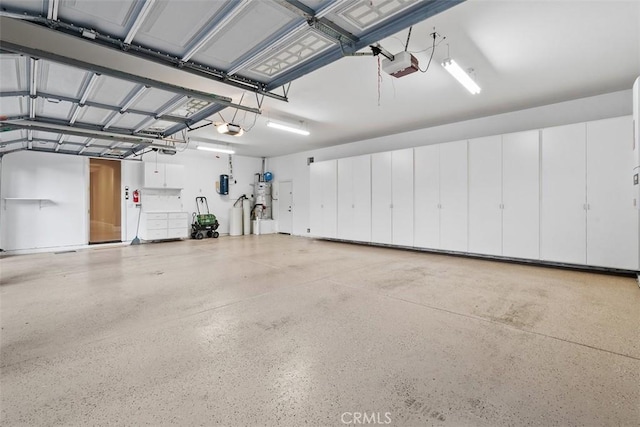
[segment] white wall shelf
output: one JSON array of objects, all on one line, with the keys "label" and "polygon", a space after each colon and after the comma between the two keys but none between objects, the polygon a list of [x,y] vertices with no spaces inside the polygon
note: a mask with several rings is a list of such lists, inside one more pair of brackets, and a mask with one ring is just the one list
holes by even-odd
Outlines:
[{"label": "white wall shelf", "polygon": [[43,198],[38,198],[16,197],[7,197],[1,199],[4,201],[3,206],[4,210],[8,209],[7,208],[7,202],[11,201],[12,202],[38,202],[40,210],[44,206],[42,205],[55,204],[51,199]]}]

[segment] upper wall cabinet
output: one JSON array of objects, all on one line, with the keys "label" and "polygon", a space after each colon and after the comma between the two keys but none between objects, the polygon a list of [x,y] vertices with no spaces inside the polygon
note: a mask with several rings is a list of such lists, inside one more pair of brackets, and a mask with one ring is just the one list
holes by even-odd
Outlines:
[{"label": "upper wall cabinet", "polygon": [[331,160],[329,161],[318,162],[310,164],[310,227],[311,235],[318,237],[337,238],[337,160]]},{"label": "upper wall cabinet", "polygon": [[371,159],[369,155],[338,159],[338,204],[337,237],[341,239],[367,242],[371,242]]},{"label": "upper wall cabinet", "polygon": [[502,225],[503,255],[509,257],[531,259],[539,259],[539,209],[540,205],[539,154],[539,130],[502,135],[502,178],[503,198]]},{"label": "upper wall cabinet", "polygon": [[184,165],[159,163],[153,162],[144,162],[144,188],[155,188],[182,189],[184,186]]},{"label": "upper wall cabinet", "polygon": [[492,136],[469,140],[469,252],[493,255],[502,255],[502,136]]},{"label": "upper wall cabinet", "polygon": [[586,126],[587,172],[587,264],[598,266],[627,269],[638,269],[638,212],[634,204],[634,186],[629,173],[633,168],[632,143],[633,137],[632,120],[629,116],[590,122]]},{"label": "upper wall cabinet", "polygon": [[415,187],[414,192],[415,196],[414,203],[414,246],[421,248],[440,249],[440,159],[440,144],[414,148],[414,173]]}]

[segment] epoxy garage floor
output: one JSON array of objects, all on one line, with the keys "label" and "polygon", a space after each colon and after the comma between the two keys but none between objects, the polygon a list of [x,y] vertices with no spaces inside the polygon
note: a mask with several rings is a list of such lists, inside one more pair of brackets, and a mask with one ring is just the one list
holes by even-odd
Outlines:
[{"label": "epoxy garage floor", "polygon": [[580,425],[640,425],[640,291],[634,278],[621,277],[275,235],[264,235],[93,249],[67,253],[7,257],[1,260],[1,420],[3,425],[234,425],[336,426],[348,424],[425,425]]}]

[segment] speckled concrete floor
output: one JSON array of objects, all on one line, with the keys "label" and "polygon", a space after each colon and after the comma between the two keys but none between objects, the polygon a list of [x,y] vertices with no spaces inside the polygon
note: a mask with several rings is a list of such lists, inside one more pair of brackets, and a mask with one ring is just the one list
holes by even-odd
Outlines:
[{"label": "speckled concrete floor", "polygon": [[635,279],[273,235],[265,235],[84,250],[76,253],[27,255],[0,259],[1,361],[1,408],[3,425],[236,425],[335,426],[366,421],[398,426],[429,425],[608,425],[640,425],[640,294]]}]

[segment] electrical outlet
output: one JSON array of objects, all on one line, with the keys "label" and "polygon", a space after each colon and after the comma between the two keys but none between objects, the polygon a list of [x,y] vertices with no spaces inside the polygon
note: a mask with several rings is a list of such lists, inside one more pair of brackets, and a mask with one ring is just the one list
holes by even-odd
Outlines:
[{"label": "electrical outlet", "polygon": [[310,233],[310,228],[307,228],[307,233]]}]

